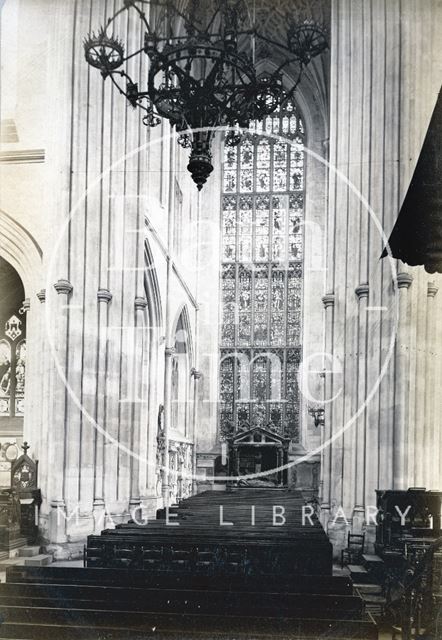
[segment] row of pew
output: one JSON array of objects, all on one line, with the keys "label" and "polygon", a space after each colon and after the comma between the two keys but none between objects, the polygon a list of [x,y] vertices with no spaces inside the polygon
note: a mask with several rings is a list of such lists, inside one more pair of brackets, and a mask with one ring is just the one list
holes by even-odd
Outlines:
[{"label": "row of pew", "polygon": [[340,576],[303,576],[295,583],[268,575],[262,580],[241,576],[215,579],[205,576],[174,575],[170,573],[154,574],[141,570],[55,567],[11,567],[7,572],[7,583],[0,585],[0,615],[4,621],[0,628],[0,639],[13,638],[24,640],[138,640],[150,638],[160,640],[313,640],[320,638],[340,640],[375,640],[378,629],[369,614],[365,614],[362,598],[354,595],[351,580]]},{"label": "row of pew", "polygon": [[[0,584],[0,639],[12,638],[23,640],[146,640],[312,640],[320,638],[339,640],[371,640],[377,638],[377,629],[360,596],[355,595],[350,577],[332,576],[331,546],[316,516],[304,527],[302,509],[305,505],[301,493],[281,490],[252,490],[248,488],[224,493],[208,492],[189,498],[171,510],[169,524],[164,511],[144,526],[131,522],[89,537],[85,553],[85,567],[10,567],[6,575],[6,584]],[[273,524],[274,506],[281,507],[275,511],[286,518]],[[219,506],[223,508],[224,521],[234,524],[220,524]]]},{"label": "row of pew", "polygon": [[299,491],[244,488],[229,492],[206,492],[185,500],[179,505],[171,508],[167,514],[163,509],[156,518],[142,525],[140,519],[105,530],[98,536],[89,536],[85,553],[85,565],[89,567],[114,568],[140,568],[153,571],[167,571],[209,575],[271,575],[332,574],[332,547],[311,506],[306,504]]}]

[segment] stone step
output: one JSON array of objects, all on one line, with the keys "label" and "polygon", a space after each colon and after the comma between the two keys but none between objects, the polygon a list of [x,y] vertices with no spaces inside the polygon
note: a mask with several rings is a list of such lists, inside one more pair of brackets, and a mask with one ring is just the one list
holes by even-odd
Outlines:
[{"label": "stone step", "polygon": [[358,584],[354,583],[353,585],[357,590],[361,592],[361,594],[381,594],[382,590],[382,586],[376,583],[372,583]]},{"label": "stone step", "polygon": [[351,574],[359,574],[363,575],[368,573],[367,569],[364,566],[360,565],[348,564],[348,568]]},{"label": "stone step", "polygon": [[362,596],[365,603],[377,604],[381,604],[381,605],[385,604],[386,600],[387,599],[383,596],[379,594],[367,594],[361,593]]},{"label": "stone step", "polygon": [[40,554],[40,547],[38,546],[27,546],[20,549],[19,550],[19,557],[34,557]]},{"label": "stone step", "polygon": [[360,585],[374,582],[373,578],[368,570],[364,566],[360,565],[348,565],[349,572],[354,584]]},{"label": "stone step", "polygon": [[40,566],[38,567],[46,566],[52,563],[53,559],[53,556],[48,554],[39,554],[32,557],[28,557],[24,559],[24,565],[27,566]]},{"label": "stone step", "polygon": [[373,554],[363,554],[362,557],[364,561],[364,563],[369,564],[384,564],[384,560],[377,555]]},{"label": "stone step", "polygon": [[6,559],[0,561],[0,571],[5,571],[9,568],[15,566],[23,566],[24,564],[24,559],[17,556],[17,557],[13,558],[9,558],[9,553]]}]

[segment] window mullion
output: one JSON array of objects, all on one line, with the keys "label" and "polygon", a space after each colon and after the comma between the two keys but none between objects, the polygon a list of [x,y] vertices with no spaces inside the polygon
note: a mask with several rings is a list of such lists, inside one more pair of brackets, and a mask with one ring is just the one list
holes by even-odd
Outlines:
[{"label": "window mullion", "polygon": [[[289,274],[293,265],[290,260],[290,234],[291,146],[289,141],[295,134],[290,128],[290,122],[296,113],[289,110],[286,135],[287,139],[285,160],[287,181],[285,191],[274,192],[275,184],[277,189],[282,187],[281,181],[275,181],[275,141],[267,134],[264,122],[258,135],[246,136],[238,148],[236,159],[236,193],[231,194],[236,198],[236,208],[234,280],[234,298],[236,308],[234,334],[234,352],[241,351],[248,356],[250,369],[250,394],[248,399],[244,397],[242,406],[238,391],[240,370],[239,358],[234,356],[233,369],[233,414],[236,425],[238,408],[248,406],[249,419],[252,427],[258,414],[264,416],[262,408],[257,413],[255,387],[257,374],[260,381],[265,370],[265,398],[261,398],[262,388],[259,394],[259,402],[265,402],[265,421],[270,421],[272,402],[272,363],[269,357],[258,363],[259,374],[255,370],[254,358],[265,353],[278,355],[281,359],[281,399],[277,403],[281,410],[281,425],[286,434],[288,416],[297,423],[297,418],[292,409],[288,412],[287,401],[288,394],[287,375],[293,377],[292,365],[288,366],[288,353],[291,348],[289,326],[289,291],[298,296],[296,287],[289,289]],[[241,231],[241,197],[251,197],[251,229],[248,233],[252,253],[240,255]],[[257,197],[268,199],[266,228],[262,217],[258,235],[257,214]],[[248,299],[243,299],[244,311],[240,311],[240,275],[242,271],[249,286],[249,309],[245,303]],[[284,227],[274,228],[274,199],[278,199],[278,210],[286,209]],[[243,316],[250,325],[249,339],[240,341],[240,320]],[[259,157],[259,144],[264,138],[268,139],[268,160],[263,162],[261,169],[257,168],[259,160],[267,157],[264,150]],[[244,178],[244,191],[241,190],[242,160],[241,148],[246,142],[249,146],[243,152],[248,174]],[[279,262],[274,261],[274,242],[284,233],[284,242],[278,241]],[[283,304],[278,304],[273,313],[273,295],[284,296]],[[268,259],[262,258],[259,243],[265,244],[267,239]],[[258,274],[266,274],[267,282],[266,297],[262,297],[264,285]],[[267,325],[266,341],[262,340],[261,335],[264,321]],[[283,135],[282,123],[284,114],[279,113],[279,134]],[[263,300],[268,301],[265,314],[262,305]],[[259,206],[264,212],[266,203],[262,201]],[[278,148],[281,154],[284,148],[281,143]],[[268,183],[265,175],[264,166],[268,172]],[[258,299],[256,286],[260,286]],[[259,322],[260,331],[254,326]],[[244,204],[244,209],[248,209],[248,204]],[[272,339],[272,331],[277,340]],[[278,161],[278,167],[284,165]],[[252,178],[252,184],[246,182]],[[299,313],[296,305],[295,313]],[[255,343],[259,338],[259,346]]]}]

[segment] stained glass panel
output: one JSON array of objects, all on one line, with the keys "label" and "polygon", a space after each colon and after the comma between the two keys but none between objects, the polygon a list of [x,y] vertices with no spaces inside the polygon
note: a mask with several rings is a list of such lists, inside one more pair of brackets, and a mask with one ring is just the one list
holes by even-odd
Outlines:
[{"label": "stained glass panel", "polygon": [[286,197],[281,196],[272,198],[273,205],[272,210],[272,260],[276,262],[284,262],[286,259],[286,239],[287,235],[286,226],[286,215],[287,211],[285,205],[287,201]]},{"label": "stained glass panel", "polygon": [[270,144],[266,139],[260,141],[257,147],[256,170],[256,192],[268,192],[270,183]]},{"label": "stained glass panel", "polygon": [[224,191],[227,192],[234,192],[236,189],[236,170],[226,170],[224,173]]},{"label": "stained glass panel", "polygon": [[[260,425],[271,424],[281,432],[295,439],[299,438],[299,392],[297,386],[301,336],[304,182],[303,126],[294,105],[290,102],[282,113],[275,113],[260,123],[252,123],[249,135],[244,136],[237,148],[224,150],[224,182],[222,236],[222,318],[221,341],[224,353],[231,353],[233,365],[226,366],[223,361],[220,374],[220,408],[221,434],[227,423],[236,428],[241,424]],[[287,140],[272,138],[274,134],[286,136]],[[230,387],[225,380],[230,376]]]},{"label": "stained glass panel", "polygon": [[237,147],[233,146],[227,146],[227,144],[224,148],[224,163],[225,170],[231,169],[236,170],[237,164]]},{"label": "stained glass panel", "polygon": [[297,440],[299,436],[299,389],[297,383],[297,378],[300,359],[299,350],[287,350],[286,371],[286,393],[285,391],[286,408],[287,434],[294,439]]},{"label": "stained glass panel", "polygon": [[26,341],[22,340],[16,347],[16,354],[15,377],[15,392],[16,396],[24,396],[25,375],[26,363]]},{"label": "stained glass panel", "polygon": [[257,210],[255,217],[255,261],[268,261],[269,237],[269,210]]},{"label": "stained glass panel", "polygon": [[238,240],[238,258],[239,262],[244,263],[250,262],[252,259],[252,245],[253,221],[252,196],[241,196],[240,199],[239,221]]},{"label": "stained glass panel", "polygon": [[236,257],[236,207],[234,210],[230,209],[223,211],[223,261],[234,261]]},{"label": "stained glass panel", "polygon": [[239,317],[238,328],[238,343],[247,345],[250,344],[251,338],[251,271],[241,266],[239,267],[238,298],[238,313]]},{"label": "stained glass panel", "polygon": [[252,142],[248,137],[240,146],[240,163],[241,169],[249,168],[250,170],[253,166],[254,158],[254,147]]},{"label": "stained glass panel", "polygon": [[269,302],[268,295],[268,269],[261,269],[259,270],[255,270],[254,294],[254,343],[257,345],[266,345],[268,341],[268,306]]},{"label": "stained glass panel", "polygon": [[222,272],[222,329],[221,340],[223,345],[234,345],[235,339],[235,327],[236,319],[235,315],[236,307],[235,301],[236,291],[235,266],[225,265],[224,264]]},{"label": "stained glass panel", "polygon": [[294,191],[303,189],[304,158],[303,145],[298,137],[295,142],[292,143],[290,153],[290,170],[291,178],[290,189]]},{"label": "stained glass panel", "polygon": [[0,342],[0,415],[9,415],[10,411],[11,376],[11,349],[10,345],[5,339]]},{"label": "stained glass panel", "polygon": [[271,303],[271,345],[283,345],[285,342],[285,325],[284,321],[285,303],[285,271],[273,267],[272,274]]},{"label": "stained glass panel", "polygon": [[223,435],[227,436],[232,429],[234,425],[234,357],[222,353],[220,368],[220,406],[221,422],[223,430]]},{"label": "stained glass panel", "polygon": [[264,357],[257,356],[253,363],[253,399],[259,401],[265,401],[267,398],[267,359]]},{"label": "stained glass panel", "polygon": [[240,192],[253,192],[253,169],[241,169],[240,174]]},{"label": "stained glass panel", "polygon": [[256,400],[252,406],[253,414],[253,426],[265,426],[266,420],[267,408],[267,404],[257,401]]}]

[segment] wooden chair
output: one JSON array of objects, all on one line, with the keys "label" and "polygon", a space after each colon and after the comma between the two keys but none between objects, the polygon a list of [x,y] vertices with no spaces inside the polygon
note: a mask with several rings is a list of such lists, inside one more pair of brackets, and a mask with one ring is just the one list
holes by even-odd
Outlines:
[{"label": "wooden chair", "polygon": [[364,550],[365,534],[356,534],[348,533],[347,548],[343,549],[341,553],[341,568],[343,568],[344,564],[353,564],[359,562]]}]

